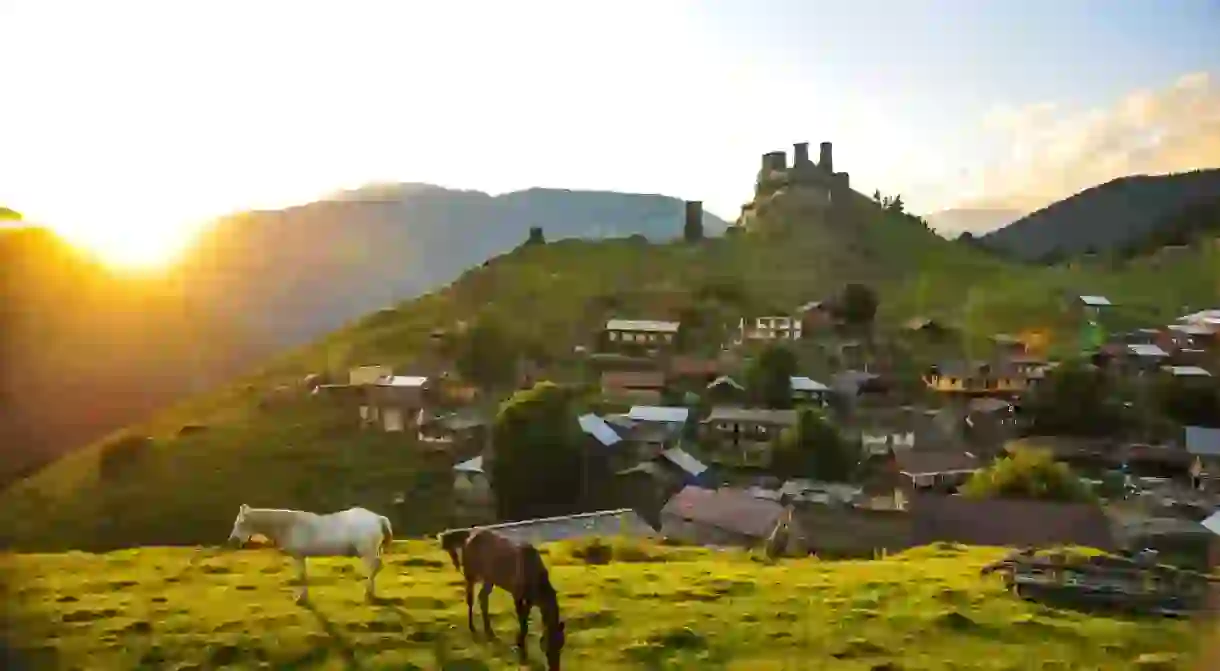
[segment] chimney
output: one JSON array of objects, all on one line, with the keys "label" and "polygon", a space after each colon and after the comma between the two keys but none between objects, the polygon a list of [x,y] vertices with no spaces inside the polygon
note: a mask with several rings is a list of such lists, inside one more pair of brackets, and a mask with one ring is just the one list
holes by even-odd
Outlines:
[{"label": "chimney", "polygon": [[820,142],[820,151],[819,166],[828,173],[833,173],[832,142]]},{"label": "chimney", "polygon": [[773,151],[763,155],[763,171],[783,171],[787,169],[786,160],[786,154],[782,151]]},{"label": "chimney", "polygon": [[809,163],[808,142],[802,142],[800,143],[794,143],[794,159],[793,164],[795,166]]}]

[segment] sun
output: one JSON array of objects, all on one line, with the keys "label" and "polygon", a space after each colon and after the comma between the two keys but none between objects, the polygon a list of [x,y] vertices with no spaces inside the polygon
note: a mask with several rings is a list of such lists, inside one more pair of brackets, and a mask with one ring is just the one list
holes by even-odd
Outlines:
[{"label": "sun", "polygon": [[193,240],[200,227],[192,225],[167,226],[161,225],[145,225],[129,221],[72,225],[52,225],[53,229],[69,243],[96,257],[99,261],[116,270],[133,271],[154,271],[166,268],[178,260]]}]

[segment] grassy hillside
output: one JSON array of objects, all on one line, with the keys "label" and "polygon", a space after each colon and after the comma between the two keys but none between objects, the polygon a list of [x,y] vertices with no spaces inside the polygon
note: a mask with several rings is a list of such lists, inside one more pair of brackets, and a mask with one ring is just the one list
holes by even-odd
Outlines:
[{"label": "grassy hillside", "polygon": [[[495,313],[558,374],[580,379],[582,367],[572,347],[592,343],[606,317],[678,317],[690,309],[725,323],[744,312],[770,313],[831,294],[846,281],[866,281],[879,289],[881,333],[917,313],[939,317],[964,328],[975,353],[982,356],[985,336],[1032,326],[1056,329],[1055,346],[1075,346],[1078,328],[1065,307],[1064,295],[1102,292],[1123,305],[1114,312],[1114,322],[1158,323],[1181,314],[1181,307],[1215,304],[1220,286],[1220,261],[1214,246],[1189,250],[1168,267],[1150,258],[1123,264],[1041,268],[1010,264],[940,237],[909,221],[876,215],[850,227],[816,227],[786,239],[720,238],[693,245],[626,239],[599,241],[570,240],[520,248],[467,271],[450,286],[365,317],[310,346],[284,355],[259,372],[212,394],[201,396],[74,454],[0,493],[0,543],[25,549],[60,550],[175,543],[208,543],[226,533],[237,503],[323,510],[359,504],[386,511],[399,529],[430,533],[446,526],[450,462],[425,456],[409,436],[358,431],[353,412],[341,413],[319,399],[301,398],[266,409],[257,406],[269,388],[319,370],[342,374],[349,365],[386,362],[406,371],[435,355],[431,333]],[[126,435],[152,435],[155,446],[116,473],[102,473],[103,454]],[[179,436],[179,428],[192,423],[207,425],[207,431]],[[400,495],[412,504],[394,505]]]},{"label": "grassy hillside", "polygon": [[[660,241],[681,235],[683,201],[659,195],[535,189],[496,196],[424,185],[386,185],[282,210],[244,213],[215,221],[173,270],[148,276],[133,276],[105,267],[43,229],[0,227],[0,297],[2,304],[0,391],[8,387],[0,418],[0,485],[70,448],[78,447],[193,393],[217,386],[287,347],[299,346],[361,315],[452,280],[467,267],[511,249],[525,239],[530,226],[542,226],[549,239],[641,234]],[[727,224],[708,212],[703,218],[709,232],[722,232]],[[1,222],[17,213],[0,208]]]},{"label": "grassy hillside", "polygon": [[979,239],[983,245],[1021,259],[1033,260],[1055,255],[1072,256],[1089,250],[1102,251],[1117,248],[1146,236],[1179,211],[1197,201],[1214,198],[1220,190],[1220,168],[1176,174],[1152,176],[1144,175],[1120,178],[1091,188],[1039,210]]},{"label": "grassy hillside", "polygon": [[[931,546],[879,561],[841,562],[796,560],[765,566],[740,553],[619,544],[620,561],[593,567],[578,559],[579,546],[558,543],[545,548],[567,626],[566,669],[901,669],[905,671],[1064,669],[1194,669],[1203,630],[1190,622],[1091,615],[1023,602],[1005,591],[999,577],[980,578],[979,569],[1002,554],[995,550]],[[149,548],[105,554],[17,555],[0,558],[0,578],[13,587],[5,631],[12,645],[38,668],[320,668],[493,670],[518,668],[511,644],[516,627],[509,598],[497,591],[490,602],[499,643],[477,641],[468,633],[461,579],[432,542],[395,543],[379,583],[384,604],[365,605],[357,562],[346,559],[311,560],[312,605],[306,609],[292,603],[290,564],[273,552]],[[529,645],[537,669],[539,621],[534,614]]]}]

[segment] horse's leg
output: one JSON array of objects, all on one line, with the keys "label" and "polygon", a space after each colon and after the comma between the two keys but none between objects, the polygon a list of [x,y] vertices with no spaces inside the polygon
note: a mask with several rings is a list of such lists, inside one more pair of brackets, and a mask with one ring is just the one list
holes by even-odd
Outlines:
[{"label": "horse's leg", "polygon": [[304,603],[308,602],[307,567],[306,562],[306,558],[302,556],[294,556],[293,558],[296,566],[298,579],[299,589],[296,599],[298,603]]},{"label": "horse's leg", "polygon": [[524,664],[528,662],[527,643],[528,629],[530,613],[530,603],[525,599],[517,598],[515,601],[516,611],[519,623],[519,631],[516,642],[521,663]]},{"label": "horse's leg", "polygon": [[473,618],[474,581],[469,574],[466,578],[465,589],[466,587],[466,600],[468,608],[468,625],[470,630],[473,634],[477,633],[475,629]]},{"label": "horse's leg", "polygon": [[482,613],[483,625],[486,634],[489,639],[493,639],[496,637],[491,625],[489,610],[489,597],[494,587],[490,581],[485,581],[483,584],[479,594],[479,602]]},{"label": "horse's leg", "polygon": [[375,548],[372,554],[365,556],[364,561],[368,574],[368,578],[366,592],[366,598],[369,602],[376,600],[375,591],[375,579],[382,566],[382,561],[378,549]]}]

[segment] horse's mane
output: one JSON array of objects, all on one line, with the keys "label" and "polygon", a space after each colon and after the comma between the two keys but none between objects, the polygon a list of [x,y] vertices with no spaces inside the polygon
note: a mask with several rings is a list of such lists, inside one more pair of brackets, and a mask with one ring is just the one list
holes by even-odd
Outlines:
[{"label": "horse's mane", "polygon": [[531,544],[523,544],[521,548],[522,557],[526,567],[534,581],[539,595],[554,601],[557,594],[549,578],[549,574],[541,555],[537,548]]}]

